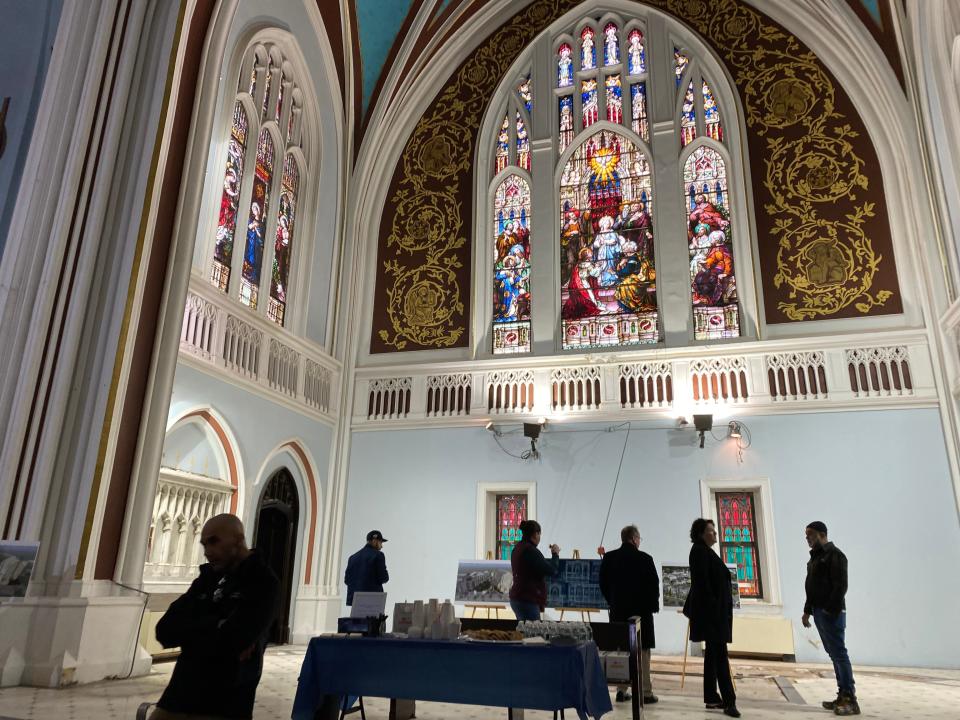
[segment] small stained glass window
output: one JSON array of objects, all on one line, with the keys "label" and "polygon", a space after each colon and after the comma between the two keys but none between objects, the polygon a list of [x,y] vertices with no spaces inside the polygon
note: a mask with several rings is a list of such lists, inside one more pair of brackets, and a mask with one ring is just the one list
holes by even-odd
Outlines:
[{"label": "small stained glass window", "polygon": [[596,56],[595,33],[591,26],[586,26],[581,33],[581,69],[588,70],[596,68]]},{"label": "small stained glass window", "polygon": [[283,97],[284,89],[284,84],[286,80],[285,75],[281,72],[279,85],[278,88],[277,99],[275,111],[275,120],[279,123],[282,114],[284,95]]},{"label": "small stained glass window", "polygon": [[564,349],[618,346],[657,342],[659,338],[652,216],[653,204],[651,168],[645,155],[623,135],[603,130],[586,139],[567,162],[561,175],[560,192],[561,251],[560,258],[561,296],[560,300]]},{"label": "small stained glass window", "polygon": [[531,76],[528,74],[526,77],[518,86],[517,92],[520,99],[528,113],[532,113],[533,105],[533,100]]},{"label": "small stained glass window", "polygon": [[263,129],[260,133],[257,149],[256,163],[246,237],[246,241],[241,278],[240,301],[252,308],[257,308],[266,221],[268,216],[270,187],[273,174],[274,144],[268,129]]},{"label": "small stained glass window", "polygon": [[235,104],[230,136],[228,141],[227,156],[215,243],[211,282],[224,292],[228,291],[241,183],[243,175],[244,159],[248,129],[248,118],[240,101]]},{"label": "small stained glass window", "polygon": [[573,101],[573,97],[568,95],[558,99],[559,115],[559,150],[562,154],[573,140],[574,132]]},{"label": "small stained glass window", "polygon": [[516,113],[516,124],[517,164],[520,168],[530,171],[531,167],[530,144],[527,128],[521,114],[518,110]]},{"label": "small stained glass window", "polygon": [[753,492],[717,492],[716,496],[720,553],[725,563],[737,566],[737,579],[741,597],[759,599],[763,597],[761,572],[759,558],[757,528],[755,516],[755,496]]},{"label": "small stained glass window", "polygon": [[689,57],[678,48],[674,47],[675,67],[675,80],[677,88],[679,88],[682,82],[683,76],[689,63]]},{"label": "small stained glass window", "polygon": [[597,89],[597,80],[592,78],[581,81],[581,109],[582,127],[586,128],[597,122],[599,118],[598,96]]},{"label": "small stained glass window", "polygon": [[558,50],[558,87],[568,87],[573,85],[573,70],[572,49],[569,44],[563,43]]},{"label": "small stained glass window", "polygon": [[299,170],[293,156],[288,154],[284,163],[278,211],[274,261],[271,276],[270,299],[267,313],[269,318],[280,325],[284,325],[293,234],[299,184]]},{"label": "small stained glass window", "polygon": [[265,74],[265,85],[261,111],[261,116],[264,120],[268,119],[267,112],[268,112],[272,83],[273,69],[272,58],[268,63]]},{"label": "small stained glass window", "polygon": [[645,141],[649,143],[649,123],[647,114],[646,95],[646,82],[641,82],[631,85],[632,127],[633,131]]},{"label": "small stained glass window", "polygon": [[691,142],[697,137],[696,116],[694,88],[693,81],[690,81],[688,88],[685,94],[681,110],[680,119],[680,132],[681,146],[684,147]]},{"label": "small stained glass window", "polygon": [[518,175],[511,174],[501,182],[494,195],[493,240],[494,251],[493,304],[493,354],[506,354],[526,352],[530,351],[530,245],[531,195],[528,183]]},{"label": "small stained glass window", "polygon": [[519,494],[515,495],[496,495],[497,516],[495,534],[496,532],[496,560],[510,560],[511,554],[514,547],[521,539],[520,524],[528,518],[528,499],[526,494]]},{"label": "small stained glass window", "polygon": [[627,55],[628,53],[628,70],[631,75],[638,75],[646,72],[646,61],[643,34],[639,29],[634,29],[629,33]]},{"label": "small stained glass window", "polygon": [[690,262],[691,289],[694,318],[694,335],[696,340],[706,340],[739,337],[738,295],[735,275],[726,168],[724,161],[719,152],[709,146],[700,146],[693,151],[684,164],[683,187],[687,205],[687,228]]},{"label": "small stained glass window", "polygon": [[507,167],[509,163],[509,151],[510,139],[509,130],[510,128],[509,115],[505,115],[501,124],[498,134],[497,147],[495,159],[495,167],[494,172],[498,173]]},{"label": "small stained glass window", "polygon": [[623,107],[621,82],[619,74],[614,74],[606,77],[605,83],[606,87],[606,116],[608,120],[616,124],[621,124],[623,117]]},{"label": "small stained glass window", "polygon": [[604,64],[608,66],[618,64],[620,60],[619,31],[615,23],[610,22],[604,27]]},{"label": "small stained glass window", "polygon": [[251,69],[250,79],[249,77],[248,91],[251,96],[255,96],[256,88],[256,74],[257,76],[256,62]]},{"label": "small stained glass window", "polygon": [[720,112],[713,93],[706,80],[702,80],[702,89],[705,129],[706,136],[711,138],[716,141],[723,142],[723,129],[720,117]]}]

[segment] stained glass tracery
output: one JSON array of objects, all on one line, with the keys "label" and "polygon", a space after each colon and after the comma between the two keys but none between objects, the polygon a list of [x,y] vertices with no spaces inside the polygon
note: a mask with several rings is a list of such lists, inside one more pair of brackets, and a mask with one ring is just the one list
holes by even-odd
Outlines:
[{"label": "stained glass tracery", "polygon": [[249,122],[242,103],[237,101],[234,108],[233,121],[227,151],[227,158],[222,190],[211,277],[211,282],[222,291],[228,291],[230,277],[240,192],[243,174],[244,158]]},{"label": "stained glass tracery", "polygon": [[646,61],[643,34],[639,29],[634,29],[629,33],[628,40],[628,70],[631,75],[638,75],[646,72]]},{"label": "stained glass tracery", "polygon": [[716,496],[720,552],[726,564],[736,564],[740,594],[743,598],[762,598],[762,583],[758,549],[758,541],[753,492],[717,492]]},{"label": "stained glass tracery", "polygon": [[504,116],[498,133],[497,146],[495,157],[495,173],[498,173],[507,167],[509,163],[510,135],[510,120],[508,114]]},{"label": "stained glass tracery", "polygon": [[706,81],[702,79],[702,92],[705,128],[705,135],[719,142],[723,142],[724,137],[719,110],[713,93],[710,87]]},{"label": "stained glass tracery", "polygon": [[523,494],[516,495],[497,495],[496,500],[497,511],[496,530],[496,560],[510,560],[513,547],[521,540],[520,523],[527,519],[527,495]]},{"label": "stained glass tracery", "polygon": [[631,98],[632,126],[633,132],[640,136],[644,141],[649,142],[649,123],[647,114],[646,93],[646,82],[640,82],[630,85]]},{"label": "stained glass tracery", "polygon": [[617,25],[611,22],[604,27],[604,64],[607,66],[618,64],[620,61],[619,33]]},{"label": "stained glass tracery", "polygon": [[625,137],[609,131],[600,131],[582,143],[564,167],[560,185],[561,223],[561,312],[564,349],[626,345],[657,341],[659,337],[654,260],[651,170],[646,156]]},{"label": "stained glass tracery", "polygon": [[585,129],[599,120],[599,110],[597,86],[597,80],[592,78],[581,81],[581,109],[582,127]]},{"label": "stained glass tracery", "polygon": [[270,319],[282,326],[285,324],[285,315],[295,216],[300,179],[298,166],[293,156],[288,154],[284,162],[280,196],[279,198],[274,260],[271,277],[270,298],[267,313]]},{"label": "stained glass tracery", "polygon": [[493,239],[494,256],[493,275],[493,331],[494,335],[493,352],[499,354],[528,352],[530,348],[530,241],[531,197],[529,184],[518,175],[513,174],[504,179],[497,188],[494,196]]},{"label": "stained glass tracery", "polygon": [[517,92],[520,99],[528,113],[532,113],[533,109],[533,100],[531,76],[529,73],[524,80],[518,85]]},{"label": "stained glass tracery", "polygon": [[682,82],[684,74],[689,63],[689,57],[678,48],[674,47],[674,64],[675,80],[677,88],[679,88]]},{"label": "stained glass tracery", "polygon": [[622,88],[619,74],[608,75],[605,81],[606,89],[606,116],[608,120],[616,124],[621,124],[623,117]]},{"label": "stained glass tracery", "polygon": [[517,164],[520,167],[528,171],[531,169],[530,156],[530,141],[526,125],[520,112],[516,111],[516,124]]},{"label": "stained glass tracery", "polygon": [[725,163],[719,152],[708,146],[701,146],[696,148],[686,160],[683,171],[683,189],[687,204],[687,230],[690,260],[691,289],[694,318],[694,335],[696,340],[703,340],[739,337],[738,297],[734,265],[727,176]]},{"label": "stained glass tracery", "polygon": [[274,145],[270,132],[262,128],[258,144],[253,186],[247,229],[246,243],[241,278],[240,301],[252,308],[257,308],[264,241],[265,227],[269,209],[270,187],[273,173]]},{"label": "stained glass tracery", "polygon": [[266,118],[269,106],[269,102],[271,90],[273,71],[273,60],[269,59],[265,74],[265,80],[264,95],[261,110],[261,117]]},{"label": "stained glass tracery", "polygon": [[563,153],[573,140],[574,132],[573,97],[569,95],[558,98],[559,112],[559,152]]},{"label": "stained glass tracery", "polygon": [[596,68],[596,55],[595,34],[593,29],[589,25],[581,31],[581,69],[587,70]]},{"label": "stained glass tracery", "polygon": [[691,80],[685,93],[681,109],[680,118],[680,133],[681,147],[684,147],[691,142],[697,137],[696,114],[694,88],[693,80]]},{"label": "stained glass tracery", "polygon": [[573,70],[572,49],[569,44],[565,43],[558,48],[558,87],[565,87],[572,86],[573,82]]}]

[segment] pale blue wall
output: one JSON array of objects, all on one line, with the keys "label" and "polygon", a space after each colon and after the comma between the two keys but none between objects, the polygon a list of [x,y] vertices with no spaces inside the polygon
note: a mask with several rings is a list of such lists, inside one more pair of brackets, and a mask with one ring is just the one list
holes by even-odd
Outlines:
[{"label": "pale blue wall", "polygon": [[[958,667],[960,628],[955,609],[960,590],[960,529],[937,410],[784,415],[746,418],[754,440],[740,465],[730,441],[700,450],[691,444],[694,434],[662,429],[633,430],[604,544],[616,545],[620,526],[636,521],[644,538],[643,548],[659,563],[686,559],[690,521],[700,513],[700,478],[770,478],[784,612],[793,621],[798,660],[825,661],[827,657],[809,641],[815,636],[800,626],[807,549],[802,531],[808,522],[821,518],[850,559],[849,646],[856,663]],[[592,555],[599,541],[624,438],[624,432],[545,433],[541,441],[542,462],[517,461],[500,451],[489,433],[481,428],[362,432],[353,433],[343,558],[361,546],[368,529],[379,528],[386,535],[390,601],[452,596],[457,559],[475,557],[476,483],[495,481],[536,481],[537,517],[544,527],[544,541]],[[658,651],[681,653],[685,624],[672,609],[657,616]],[[506,440],[513,451],[524,448],[520,437]]]},{"label": "pale blue wall", "polygon": [[[290,440],[299,439],[311,453],[318,481],[324,489],[327,482],[332,432],[330,427],[307,416],[248,392],[180,362],[177,367],[170,407],[169,417],[175,419],[200,406],[212,407],[226,422],[236,438],[245,481],[245,510],[251,511],[257,494],[250,491],[254,483],[261,483],[278,468],[276,462],[263,466],[274,449]],[[321,490],[318,500],[318,512],[323,513]],[[301,509],[307,506],[308,498],[300,497]],[[291,468],[295,475],[299,475],[295,468]],[[249,511],[245,519],[250,520]]]},{"label": "pale blue wall", "polygon": [[6,149],[0,161],[0,259],[2,257],[21,177],[29,146],[62,7],[62,0],[6,0],[0,4],[3,20],[0,24],[0,67],[4,68],[0,76],[0,104],[5,97],[11,98],[5,122],[7,138]]}]

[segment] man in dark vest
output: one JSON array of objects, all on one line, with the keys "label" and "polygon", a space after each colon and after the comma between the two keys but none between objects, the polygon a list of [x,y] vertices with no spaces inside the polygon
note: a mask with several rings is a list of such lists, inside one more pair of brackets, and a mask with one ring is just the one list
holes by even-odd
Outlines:
[{"label": "man in dark vest", "polygon": [[235,718],[245,720],[252,718],[256,690],[262,673],[262,663],[268,632],[279,607],[279,581],[256,551],[247,548],[241,521],[235,515],[221,514],[210,519],[202,528],[200,541],[208,562],[200,566],[198,575],[187,592],[175,601],[157,624],[156,637],[164,648],[181,647],[181,652],[169,682],[150,720]]},{"label": "man in dark vest", "polygon": [[[641,662],[642,688],[645,704],[657,703],[658,699],[653,693],[650,672],[651,649],[655,647],[653,614],[659,612],[659,577],[653,560],[650,555],[639,550],[641,539],[638,528],[632,524],[621,531],[622,547],[605,553],[600,568],[600,588],[610,607],[610,622],[624,622],[637,615],[641,618]],[[616,701],[621,702],[631,699],[627,685],[618,686]]]},{"label": "man in dark vest", "polygon": [[521,540],[514,548],[511,554],[511,565],[513,577],[513,584],[510,591],[511,608],[519,621],[539,620],[541,612],[545,610],[547,595],[545,577],[556,575],[559,570],[559,546],[555,544],[550,545],[551,560],[547,561],[537,546],[541,538],[541,526],[535,520],[527,520],[520,523]]},{"label": "man in dark vest", "polygon": [[352,605],[354,592],[383,592],[383,585],[388,582],[389,576],[382,547],[387,540],[379,530],[372,530],[367,535],[367,544],[348,559],[345,575],[345,582],[347,586],[347,606]]},{"label": "man in dark vest", "polygon": [[805,532],[810,551],[805,584],[806,598],[802,620],[803,626],[809,628],[811,614],[825,648],[833,663],[838,686],[838,694],[835,700],[822,702],[823,707],[839,715],[859,715],[861,711],[856,696],[852,666],[845,643],[846,612],[845,599],[848,584],[847,571],[847,558],[828,538],[827,526],[823,522],[815,521],[806,527]]}]

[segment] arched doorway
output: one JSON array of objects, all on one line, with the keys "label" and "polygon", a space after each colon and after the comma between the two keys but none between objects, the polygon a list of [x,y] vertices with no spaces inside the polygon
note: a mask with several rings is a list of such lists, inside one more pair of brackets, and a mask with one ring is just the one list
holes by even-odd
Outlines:
[{"label": "arched doorway", "polygon": [[276,619],[269,632],[268,642],[282,644],[290,642],[290,609],[295,566],[295,553],[299,511],[298,495],[293,477],[287,469],[283,468],[276,472],[267,483],[258,507],[257,524],[254,544],[265,562],[280,580],[281,596],[280,608]]}]

